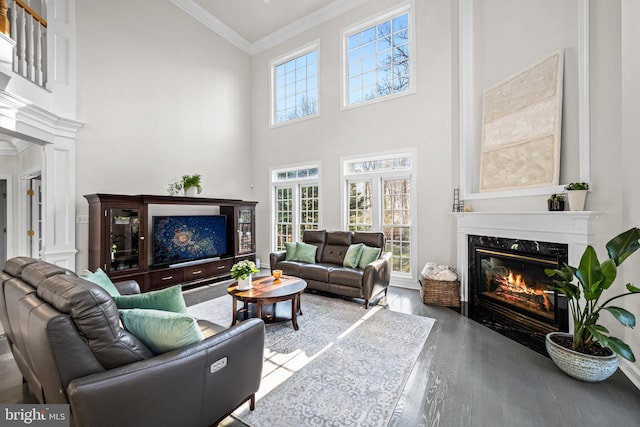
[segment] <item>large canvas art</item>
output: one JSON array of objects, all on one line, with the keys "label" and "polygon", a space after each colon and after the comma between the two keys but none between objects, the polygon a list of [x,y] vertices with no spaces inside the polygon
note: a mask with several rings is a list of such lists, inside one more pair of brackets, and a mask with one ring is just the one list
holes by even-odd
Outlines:
[{"label": "large canvas art", "polygon": [[498,191],[554,185],[559,184],[560,150],[562,107],[563,57],[562,52],[556,52],[528,68],[486,90],[483,96],[483,111],[480,180],[480,191]]}]

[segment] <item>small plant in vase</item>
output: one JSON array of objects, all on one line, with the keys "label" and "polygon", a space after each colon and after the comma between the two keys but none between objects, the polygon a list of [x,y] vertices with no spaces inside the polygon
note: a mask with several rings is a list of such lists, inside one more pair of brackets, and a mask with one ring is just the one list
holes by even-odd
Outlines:
[{"label": "small plant in vase", "polygon": [[565,205],[565,200],[563,195],[557,194],[553,194],[547,199],[548,205],[548,210],[551,211],[564,211]]},{"label": "small plant in vase", "polygon": [[565,186],[569,203],[569,209],[572,211],[580,211],[584,210],[585,201],[587,192],[589,189],[589,184],[585,182],[574,182]]},{"label": "small plant in vase", "polygon": [[259,272],[254,262],[249,260],[243,260],[233,265],[231,271],[231,277],[238,281],[238,290],[247,290],[251,288],[252,274]]},{"label": "small plant in vase", "polygon": [[201,180],[202,176],[199,174],[192,175],[183,175],[182,180],[182,186],[186,196],[194,196],[202,192],[201,184]]}]

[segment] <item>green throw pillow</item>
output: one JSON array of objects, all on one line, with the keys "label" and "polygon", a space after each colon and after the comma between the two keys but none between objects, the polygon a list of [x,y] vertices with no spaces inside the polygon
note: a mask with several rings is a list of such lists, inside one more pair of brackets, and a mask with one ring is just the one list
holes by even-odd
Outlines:
[{"label": "green throw pillow", "polygon": [[156,355],[197,342],[202,341],[204,337],[195,318],[190,315],[159,310],[147,309],[131,309],[129,310],[119,310],[120,315],[125,329],[141,341]]},{"label": "green throw pillow", "polygon": [[293,242],[285,242],[285,247],[286,251],[285,260],[290,261],[298,261],[297,254],[296,256],[297,248],[297,244]]},{"label": "green throw pillow", "polygon": [[361,257],[362,251],[364,244],[361,243],[357,244],[350,245],[345,255],[343,262],[343,267],[355,268],[357,267]]},{"label": "green throw pillow", "polygon": [[114,297],[118,309],[151,309],[160,310],[177,313],[186,313],[186,305],[180,285],[176,285],[165,289],[138,294],[126,295],[120,295]]},{"label": "green throw pillow", "polygon": [[297,243],[296,256],[297,260],[303,262],[315,264],[315,259],[317,248],[316,246],[309,244],[299,242]]},{"label": "green throw pillow", "polygon": [[91,282],[101,287],[106,291],[113,297],[120,296],[120,293],[116,287],[107,275],[102,269],[98,268],[95,272],[82,277],[82,278]]},{"label": "green throw pillow", "polygon": [[381,250],[380,248],[371,247],[363,245],[361,256],[358,265],[359,269],[364,269],[368,264],[374,261],[379,257]]}]

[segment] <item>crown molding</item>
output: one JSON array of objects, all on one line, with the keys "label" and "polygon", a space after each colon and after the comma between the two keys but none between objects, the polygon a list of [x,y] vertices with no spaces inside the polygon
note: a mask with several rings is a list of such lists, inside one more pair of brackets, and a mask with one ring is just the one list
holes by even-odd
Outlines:
[{"label": "crown molding", "polygon": [[175,5],[216,33],[246,53],[252,56],[277,45],[291,38],[332,19],[356,7],[366,3],[371,0],[336,0],[308,15],[252,43],[248,41],[192,0],[169,0]]},{"label": "crown molding", "polygon": [[309,30],[321,24],[337,17],[344,13],[370,1],[371,0],[336,0],[331,3],[280,29],[262,38],[251,44],[251,55],[254,55],[277,45],[291,38]]},{"label": "crown molding", "polygon": [[245,39],[230,28],[199,5],[192,0],[170,0],[172,3],[216,33],[246,53],[251,54],[251,44]]}]

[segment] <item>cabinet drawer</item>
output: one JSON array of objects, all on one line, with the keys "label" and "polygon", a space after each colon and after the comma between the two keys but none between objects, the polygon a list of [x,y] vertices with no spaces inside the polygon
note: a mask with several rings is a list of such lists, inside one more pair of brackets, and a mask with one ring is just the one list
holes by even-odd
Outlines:
[{"label": "cabinet drawer", "polygon": [[184,282],[188,282],[205,278],[210,277],[213,273],[210,262],[205,264],[202,264],[184,267],[183,272],[183,276]]},{"label": "cabinet drawer", "polygon": [[150,287],[155,289],[169,286],[177,284],[181,284],[184,280],[183,279],[183,268],[177,268],[175,269],[170,269],[157,271],[150,273]]},{"label": "cabinet drawer", "polygon": [[210,265],[210,275],[213,277],[217,277],[226,275],[230,274],[231,269],[234,263],[233,257],[229,259],[226,259],[212,262]]}]

